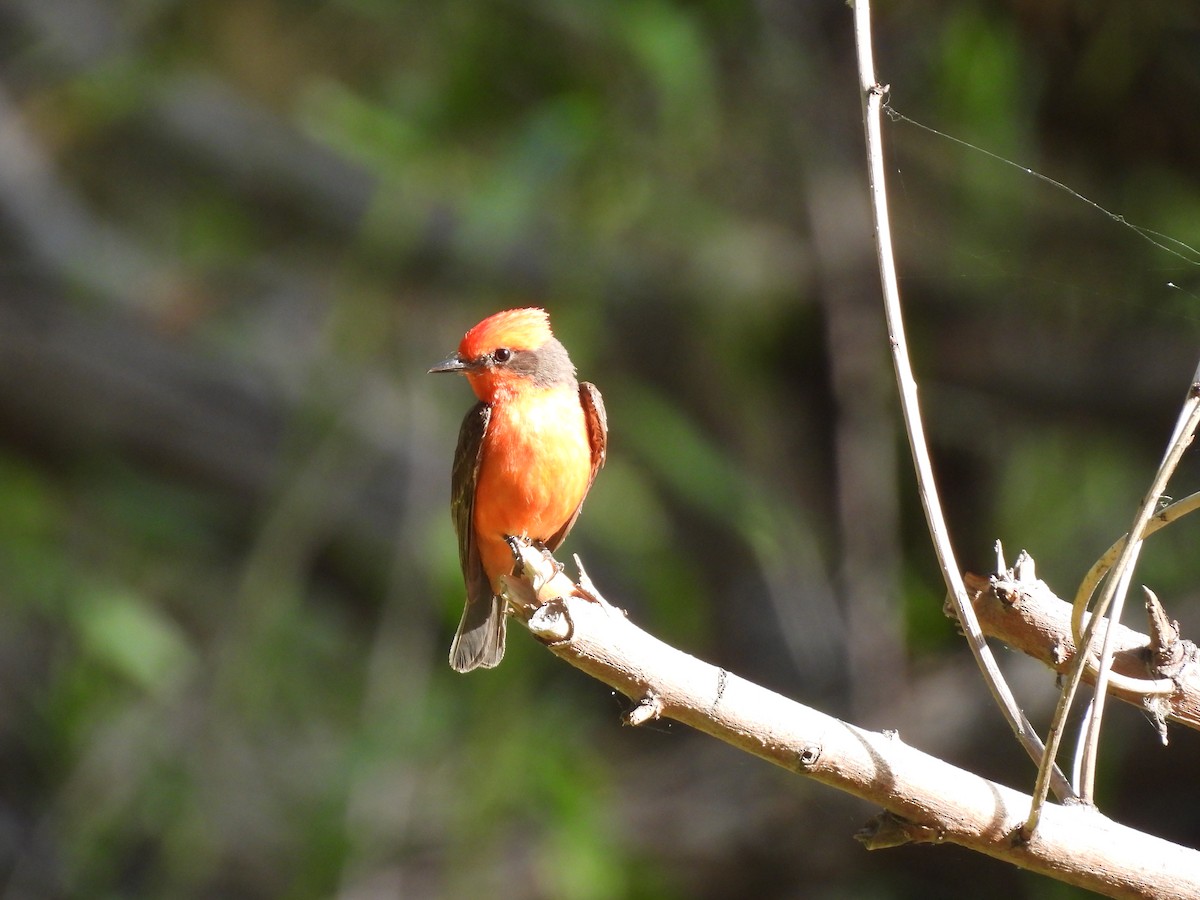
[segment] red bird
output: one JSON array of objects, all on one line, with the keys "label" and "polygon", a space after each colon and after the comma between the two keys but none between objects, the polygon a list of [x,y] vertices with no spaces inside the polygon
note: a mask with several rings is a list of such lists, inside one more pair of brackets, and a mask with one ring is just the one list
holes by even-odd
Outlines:
[{"label": "red bird", "polygon": [[605,459],[607,436],[606,414],[600,393],[591,383],[579,383],[565,347],[552,335],[547,313],[539,308],[504,310],[485,319],[466,333],[456,353],[428,371],[464,373],[479,401],[463,419],[453,465],[451,506],[467,595],[466,606],[450,651],[450,665],[459,672],[498,665],[505,650],[506,602],[498,593],[500,576],[513,572],[514,560],[508,537],[525,537],[555,551],[572,528],[585,497]]}]

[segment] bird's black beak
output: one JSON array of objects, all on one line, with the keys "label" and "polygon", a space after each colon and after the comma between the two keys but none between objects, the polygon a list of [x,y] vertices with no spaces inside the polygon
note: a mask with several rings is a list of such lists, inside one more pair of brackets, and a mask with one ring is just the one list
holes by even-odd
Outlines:
[{"label": "bird's black beak", "polygon": [[468,364],[459,353],[455,354],[441,361],[429,369],[427,373],[456,372],[466,372],[469,368]]}]

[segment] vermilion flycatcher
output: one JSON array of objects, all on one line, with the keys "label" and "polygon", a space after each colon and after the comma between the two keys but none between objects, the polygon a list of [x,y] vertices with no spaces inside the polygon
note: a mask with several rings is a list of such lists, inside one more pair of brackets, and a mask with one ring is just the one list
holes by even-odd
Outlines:
[{"label": "vermilion flycatcher", "polygon": [[513,572],[515,558],[506,538],[525,537],[555,551],[566,537],[605,458],[607,435],[606,415],[601,396],[593,384],[576,381],[576,371],[563,345],[553,336],[546,311],[530,308],[498,312],[467,331],[456,353],[428,371],[464,373],[479,400],[462,422],[453,465],[451,506],[468,600],[450,651],[450,666],[461,672],[498,665],[505,649],[506,602],[499,594],[499,577]]}]

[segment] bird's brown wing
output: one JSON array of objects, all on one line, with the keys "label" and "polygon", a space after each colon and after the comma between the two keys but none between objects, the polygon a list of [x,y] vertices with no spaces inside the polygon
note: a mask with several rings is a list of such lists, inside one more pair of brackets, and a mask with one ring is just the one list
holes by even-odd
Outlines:
[{"label": "bird's brown wing", "polygon": [[458,540],[460,561],[467,595],[465,608],[450,651],[450,664],[456,671],[465,672],[480,667],[495,667],[503,657],[505,642],[505,604],[503,599],[495,596],[480,558],[473,525],[475,493],[484,441],[491,415],[491,407],[480,401],[468,412],[461,426],[452,471],[451,511]]},{"label": "bird's brown wing", "polygon": [[607,419],[602,397],[598,389],[592,383],[582,382],[579,387],[580,402],[585,415],[591,452],[591,470],[584,496],[566,523],[545,542],[546,547],[552,551],[556,550],[570,531],[579,515],[583,501],[594,482],[597,472],[605,462],[607,442]]}]

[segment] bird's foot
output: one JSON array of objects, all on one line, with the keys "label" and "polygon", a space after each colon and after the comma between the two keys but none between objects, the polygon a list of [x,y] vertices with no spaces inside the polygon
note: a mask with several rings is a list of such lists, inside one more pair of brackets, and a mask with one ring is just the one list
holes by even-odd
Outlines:
[{"label": "bird's foot", "polygon": [[566,570],[565,566],[555,558],[543,541],[534,541],[533,546],[541,552],[544,558],[553,566],[554,577]]},{"label": "bird's foot", "polygon": [[508,545],[514,560],[513,575],[520,577],[524,575],[524,560],[522,554],[522,544],[527,542],[527,538],[510,535],[505,535],[504,540]]}]

